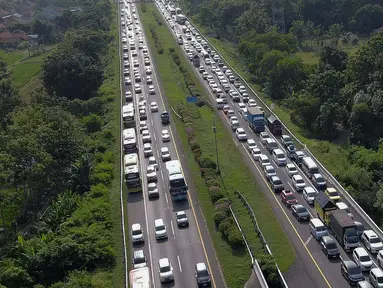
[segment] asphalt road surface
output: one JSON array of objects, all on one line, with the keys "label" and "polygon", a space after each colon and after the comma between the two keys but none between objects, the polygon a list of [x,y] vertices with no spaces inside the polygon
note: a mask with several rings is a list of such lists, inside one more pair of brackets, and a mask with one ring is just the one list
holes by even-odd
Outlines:
[{"label": "asphalt road surface", "polygon": [[[287,208],[280,200],[280,196],[271,190],[267,180],[265,179],[263,171],[259,163],[254,160],[246,148],[244,144],[238,141],[234,133],[232,133],[234,143],[237,145],[239,153],[243,155],[244,159],[255,176],[258,183],[268,198],[278,219],[295,249],[297,256],[296,260],[288,272],[284,273],[287,283],[291,287],[332,287],[336,288],[341,287],[349,287],[349,285],[340,273],[340,264],[342,260],[352,260],[352,254],[344,251],[338,243],[341,253],[340,259],[332,260],[328,260],[317,241],[311,236],[308,226],[308,222],[299,222],[292,215],[291,209]],[[234,110],[237,117],[240,123],[240,127],[244,129],[249,139],[254,139],[264,155],[268,156],[277,173],[277,175],[283,182],[286,189],[294,191],[299,203],[305,206],[309,211],[312,217],[316,217],[316,212],[313,206],[308,205],[301,193],[297,193],[291,185],[292,181],[286,172],[285,167],[280,167],[273,162],[271,155],[260,141],[259,134],[255,134],[249,127],[247,121],[241,116],[238,104],[231,101],[230,96],[228,96],[230,109]],[[172,20],[175,25],[173,29],[168,26],[175,36],[177,34],[182,35],[184,43],[196,41],[196,37],[192,34],[192,40],[188,41],[179,24]],[[212,71],[212,64],[206,65],[201,56],[201,64],[222,90],[217,77]],[[215,103],[215,97],[207,82],[202,78],[201,74],[197,72],[202,82],[210,93],[209,102]],[[217,110],[218,115],[223,121],[228,131],[232,131],[227,117],[221,110]],[[162,4],[156,3],[166,19],[171,17]],[[368,230],[369,228],[359,215],[351,208],[355,220],[363,223]],[[302,171],[299,171],[307,186],[313,186],[311,182]],[[286,152],[282,144],[268,131],[266,126],[266,131],[277,141],[281,149]],[[192,45],[189,46],[192,52],[200,55]],[[234,85],[229,82],[232,90],[240,92]],[[370,254],[376,266],[378,267],[375,255]],[[257,99],[251,93],[251,91],[247,91],[251,99]],[[349,204],[344,198],[342,202]],[[364,274],[368,279],[368,273]],[[167,19],[166,23],[169,24],[169,19]],[[186,56],[188,55],[182,48]],[[287,163],[292,163],[289,159]]]},{"label": "asphalt road surface", "polygon": [[[143,153],[143,142],[138,132],[138,147],[143,188],[143,193],[128,193],[128,202],[129,236],[131,225],[135,223],[140,223],[144,230],[145,244],[132,246],[132,250],[143,249],[146,255],[151,273],[152,287],[197,287],[194,272],[195,263],[202,262],[207,264],[212,276],[212,287],[225,287],[216,256],[196,198],[196,191],[184,161],[180,144],[174,129],[171,125],[163,126],[160,119],[161,112],[165,110],[165,100],[155,74],[155,68],[150,57],[150,66],[145,66],[144,62],[143,49],[139,49],[138,40],[140,33],[143,37],[143,46],[147,46],[144,31],[141,25],[137,11],[134,14],[135,6],[127,3],[120,5],[120,9],[124,9],[125,13],[121,18],[125,19],[126,26],[121,26],[121,33],[125,33],[128,39],[128,34],[132,32],[136,45],[137,56],[133,56],[129,48],[130,75],[133,79],[133,61],[137,59],[139,63],[139,72],[141,76],[141,93],[135,93],[133,87],[135,82],[132,78],[132,85],[124,85],[125,91],[132,91],[136,114],[138,114],[138,101],[146,99],[147,114],[148,118],[146,122],[152,139],[152,149],[159,167],[157,174],[158,180],[157,185],[160,195],[158,199],[148,200],[146,170],[148,162]],[[179,159],[182,163],[184,175],[189,187],[189,199],[181,202],[173,202],[169,192],[165,163],[161,159],[160,150],[163,147],[168,147],[172,160]],[[164,284],[160,283],[158,272],[158,259],[168,257],[173,268],[175,282]],[[168,239],[159,241],[155,240],[154,225],[155,219],[163,219],[167,229]],[[175,219],[176,211],[185,211],[189,219],[189,228],[178,228]],[[155,89],[155,95],[149,95],[148,86],[146,79],[145,67],[149,67],[153,70],[151,75]],[[161,133],[164,129],[169,130],[171,137],[171,142],[162,142]],[[150,102],[156,102],[159,108],[158,112],[150,112]],[[128,16],[133,23],[133,30],[128,30]],[[136,124],[140,121],[137,115]]]}]

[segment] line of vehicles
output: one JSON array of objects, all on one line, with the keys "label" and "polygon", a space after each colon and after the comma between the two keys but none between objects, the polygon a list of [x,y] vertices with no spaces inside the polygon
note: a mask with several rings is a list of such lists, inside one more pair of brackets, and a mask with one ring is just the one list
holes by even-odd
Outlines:
[{"label": "line of vehicles", "polygon": [[[194,65],[214,97],[216,102],[216,108],[224,113],[236,137],[245,147],[253,159],[263,171],[263,175],[274,191],[280,195],[281,202],[291,209],[292,215],[299,221],[309,221],[309,230],[312,237],[318,240],[322,250],[328,258],[336,258],[341,255],[336,240],[345,251],[351,253],[350,260],[342,259],[341,265],[341,272],[348,282],[363,287],[383,287],[383,246],[382,242],[373,230],[365,229],[363,224],[355,219],[349,206],[342,200],[340,195],[335,188],[329,186],[313,159],[305,155],[303,151],[296,150],[292,139],[287,135],[283,135],[281,122],[272,115],[266,118],[262,108],[248,94],[245,87],[214,51],[200,36],[195,28],[186,21],[180,26],[175,15],[169,12],[173,10],[173,6],[163,1],[157,4],[174,33],[178,43],[183,46],[184,51]],[[234,109],[238,110],[239,114],[247,123],[250,129],[259,135],[259,147],[254,139],[249,138],[244,128],[240,126],[240,122]],[[291,181],[284,183],[278,176],[275,166],[285,171]],[[297,193],[303,197],[307,205],[298,204]],[[364,271],[369,271],[368,283],[363,275]],[[379,262],[375,265],[373,254]],[[300,172],[303,172],[303,176],[309,181],[305,181]],[[264,154],[264,150],[268,151],[270,155]]]},{"label": "line of vehicles", "polygon": [[[182,169],[180,161],[172,159],[169,148],[164,145],[172,140],[166,126],[170,124],[170,116],[167,111],[163,111],[159,118],[164,129],[161,132],[161,139],[151,139],[154,134],[150,132],[148,120],[158,121],[153,116],[159,111],[157,103],[152,101],[147,106],[147,101],[157,94],[153,85],[152,72],[149,53],[144,41],[137,15],[135,6],[130,0],[121,2],[121,26],[126,28],[121,31],[123,67],[123,73],[125,88],[125,102],[121,110],[124,127],[122,132],[124,155],[124,175],[128,193],[146,193],[149,200],[159,199],[161,193],[158,185],[160,181],[167,181],[170,198],[174,201],[183,201],[187,199],[188,187]],[[129,274],[130,286],[143,288],[152,286],[150,280],[150,271],[144,250],[140,248],[133,251],[132,269]],[[160,283],[174,282],[174,270],[169,258],[159,258],[157,266]],[[211,285],[210,273],[204,262],[199,262],[194,266],[196,282],[199,287],[206,287]],[[134,248],[145,243],[144,228],[140,223],[133,223],[131,227],[130,237]],[[155,219],[153,229],[156,242],[167,241],[169,232],[163,219]],[[173,214],[178,228],[186,228],[190,225],[186,211],[178,211]],[[137,58],[143,55],[145,76],[140,74],[140,62]],[[161,171],[161,165],[156,160],[157,154],[165,165],[166,171]],[[153,148],[152,141],[156,141],[157,145],[164,144],[158,151]],[[141,171],[146,165],[145,181]],[[151,116],[146,112],[149,105]],[[141,153],[145,157],[140,157],[140,147],[142,147]],[[141,168],[142,161],[148,161]],[[180,258],[178,258],[179,265],[181,270]],[[145,186],[147,191],[142,191]],[[161,178],[157,175],[161,172]],[[139,144],[140,139],[143,145]]]}]

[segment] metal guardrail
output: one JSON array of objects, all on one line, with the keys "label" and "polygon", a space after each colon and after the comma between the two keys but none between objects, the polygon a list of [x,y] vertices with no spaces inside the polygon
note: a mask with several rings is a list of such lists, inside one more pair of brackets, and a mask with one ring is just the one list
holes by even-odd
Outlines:
[{"label": "metal guardrail", "polygon": [[262,288],[269,288],[268,284],[264,276],[260,266],[258,262],[255,258],[252,251],[242,230],[233,210],[232,209],[230,204],[229,208],[231,212],[237,226],[241,234],[246,247],[251,259],[253,269]]},{"label": "metal guardrail", "polygon": [[[283,128],[298,144],[302,146],[307,155],[314,159],[318,164],[324,173],[322,173],[337,189],[344,197],[349,203],[352,207],[375,232],[383,240],[383,232],[380,228],[360,206],[346,190],[326,168],[322,164],[313,154],[309,149],[306,144],[300,141],[288,128],[288,127],[281,122]],[[252,88],[247,82],[229,63],[219,52],[216,48],[215,51],[232,71],[239,77],[246,86],[257,98],[262,104],[264,108],[268,110],[270,114],[274,116],[279,119],[278,117],[272,110],[257,93]],[[188,17],[186,18],[192,26],[197,30],[202,38],[207,41],[212,48],[214,48],[214,46],[201,32],[195,25],[194,26]]]},{"label": "metal guardrail", "polygon": [[[269,255],[273,255],[260,228],[259,227],[253,210],[250,205],[247,201],[245,197],[238,191],[235,191],[235,193],[242,202],[247,210],[254,225],[254,228],[257,234],[261,240],[261,242],[265,250],[265,252],[269,254]],[[288,288],[288,286],[277,264],[275,263],[281,283],[283,287]]]}]

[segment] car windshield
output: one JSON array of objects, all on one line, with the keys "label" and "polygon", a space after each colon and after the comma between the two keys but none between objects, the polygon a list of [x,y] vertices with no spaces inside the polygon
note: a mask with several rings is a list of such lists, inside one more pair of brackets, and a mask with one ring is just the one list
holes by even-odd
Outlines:
[{"label": "car windshield", "polygon": [[297,178],[296,183],[301,184],[305,183],[304,182],[304,180],[302,179],[298,179]]},{"label": "car windshield", "polygon": [[383,283],[383,277],[377,277],[377,281],[380,285],[381,284]]},{"label": "car windshield", "polygon": [[275,169],[273,168],[268,168],[267,171],[269,173],[275,173]]},{"label": "car windshield", "polygon": [[307,209],[304,207],[299,207],[296,209],[298,213],[303,213],[307,212]]},{"label": "car windshield", "polygon": [[295,198],[295,196],[291,194],[290,194],[286,196],[286,199],[289,200],[294,200]]},{"label": "car windshield", "polygon": [[371,260],[371,258],[367,255],[363,255],[365,256],[361,256],[360,259],[361,262],[367,262]]},{"label": "car windshield", "polygon": [[161,273],[169,272],[170,271],[170,267],[168,266],[164,266],[166,267],[161,267],[160,270]]},{"label": "car windshield", "polygon": [[326,247],[328,248],[326,249],[332,249],[330,250],[335,249],[337,248],[337,247],[336,243],[332,242],[330,243],[328,243]]},{"label": "car windshield", "polygon": [[175,180],[171,180],[170,183],[171,187],[176,188],[181,187],[185,187],[185,183],[184,179],[177,179]]},{"label": "car windshield", "polygon": [[381,242],[379,238],[377,237],[373,237],[375,238],[370,238],[370,243],[377,243]]},{"label": "car windshield", "polygon": [[289,171],[292,172],[298,171],[297,170],[295,166],[291,166],[293,167],[289,167]]},{"label": "car windshield", "polygon": [[156,186],[150,186],[147,188],[151,191],[154,191],[156,188]]},{"label": "car windshield", "polygon": [[318,182],[324,182],[324,178],[322,177],[317,177],[316,180]]},{"label": "car windshield", "polygon": [[359,267],[355,266],[356,267],[350,267],[349,270],[349,274],[354,275],[361,274],[361,271]]},{"label": "car windshield", "polygon": [[278,158],[280,159],[285,158],[284,154],[278,154],[277,157]]},{"label": "car windshield", "polygon": [[178,214],[177,217],[177,219],[182,219],[186,218],[186,215],[184,214]]},{"label": "car windshield", "polygon": [[283,184],[281,180],[275,180],[274,183],[274,185],[279,185]]},{"label": "car windshield", "polygon": [[138,264],[143,263],[145,262],[145,258],[143,257],[136,257],[138,258],[134,258],[134,264]]},{"label": "car windshield", "polygon": [[141,230],[133,230],[132,233],[132,235],[141,235],[142,234]]},{"label": "car windshield", "polygon": [[316,196],[316,192],[309,192],[307,193],[308,197],[315,197]]},{"label": "car windshield", "polygon": [[201,270],[203,271],[199,271],[198,274],[199,277],[205,277],[209,276],[209,275],[207,270]]},{"label": "car windshield", "polygon": [[156,226],[155,230],[158,231],[166,230],[164,229],[166,228],[162,225],[158,226]]},{"label": "car windshield", "polygon": [[337,191],[331,191],[327,193],[330,195],[328,196],[334,196],[332,197],[337,196],[338,196],[338,195]]},{"label": "car windshield", "polygon": [[320,232],[321,231],[326,231],[326,227],[324,226],[317,226],[315,229],[315,230]]}]

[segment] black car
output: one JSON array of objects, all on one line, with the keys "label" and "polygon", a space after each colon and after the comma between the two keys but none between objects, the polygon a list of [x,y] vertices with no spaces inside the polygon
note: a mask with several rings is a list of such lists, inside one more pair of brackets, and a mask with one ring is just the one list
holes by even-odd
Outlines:
[{"label": "black car", "polygon": [[169,124],[170,120],[169,113],[166,111],[165,111],[161,113],[161,120],[162,124]]},{"label": "black car", "polygon": [[341,266],[341,272],[350,285],[355,285],[358,283],[357,282],[365,280],[362,272],[360,268],[356,263],[352,261],[346,260],[347,261],[342,261]]},{"label": "black car", "polygon": [[333,237],[329,236],[323,236],[320,241],[320,243],[322,250],[328,258],[338,258],[340,254],[340,252],[336,243]]},{"label": "black car", "polygon": [[306,221],[310,219],[310,215],[308,210],[307,209],[307,208],[300,204],[296,204],[291,206],[293,216],[299,221]]}]

